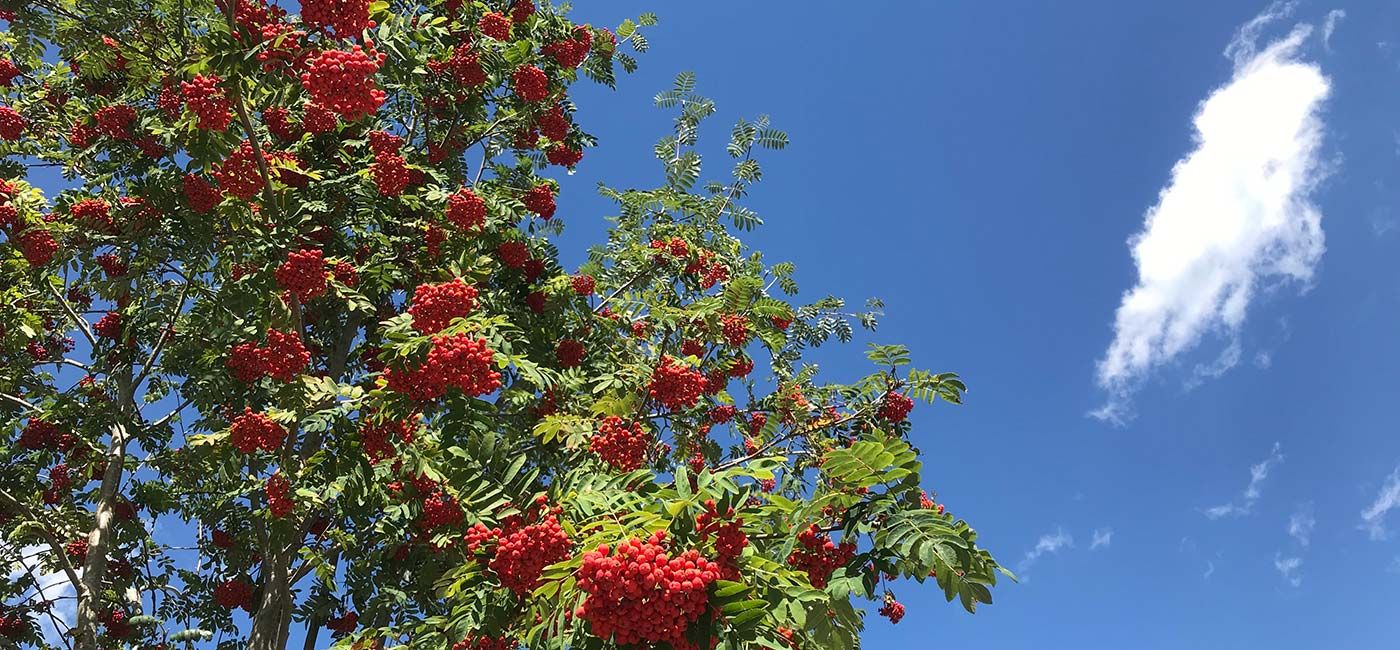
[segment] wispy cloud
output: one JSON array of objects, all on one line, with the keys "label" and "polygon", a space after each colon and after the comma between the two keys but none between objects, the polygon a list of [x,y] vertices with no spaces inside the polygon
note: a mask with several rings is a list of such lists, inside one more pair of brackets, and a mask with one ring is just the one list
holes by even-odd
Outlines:
[{"label": "wispy cloud", "polygon": [[1208,579],[1212,576],[1215,571],[1215,564],[1211,561],[1207,561],[1207,568],[1201,577],[1204,579]]},{"label": "wispy cloud", "polygon": [[1101,528],[1093,531],[1090,547],[1091,551],[1101,548],[1106,548],[1111,545],[1114,532],[1111,528]]},{"label": "wispy cloud", "polygon": [[[74,625],[76,617],[76,600],[74,596],[76,592],[66,573],[62,571],[47,573],[40,568],[36,560],[30,558],[47,547],[31,546],[22,549],[18,560],[8,568],[8,577],[13,582],[28,574],[32,574],[35,580],[34,589],[26,601],[37,606],[47,601],[51,603],[49,612],[53,616],[38,616],[36,620],[43,637],[49,644],[56,647],[64,645],[63,638]],[[55,625],[55,619],[62,628]]]},{"label": "wispy cloud", "polygon": [[[1320,113],[1331,84],[1316,64],[1301,60],[1299,50],[1312,31],[1310,25],[1298,25],[1285,37],[1258,48],[1262,29],[1292,12],[1292,4],[1277,4],[1241,28],[1224,53],[1235,64],[1232,78],[1203,101],[1194,117],[1195,149],[1174,165],[1171,178],[1145,216],[1144,227],[1128,241],[1139,274],[1136,284],[1124,294],[1115,316],[1113,340],[1097,367],[1098,384],[1109,393],[1105,405],[1089,415],[1118,423],[1131,417],[1131,396],[1153,370],[1198,345],[1205,334],[1220,334],[1232,340],[1243,324],[1251,298],[1261,286],[1287,281],[1307,283],[1325,248],[1319,210],[1312,195],[1327,171],[1319,156],[1325,128]],[[1204,368],[1209,376],[1229,370],[1229,355]]]},{"label": "wispy cloud", "polygon": [[1303,547],[1309,546],[1311,535],[1316,523],[1314,508],[1310,502],[1302,505],[1289,516],[1288,534]]},{"label": "wispy cloud", "polygon": [[1323,47],[1329,51],[1331,50],[1330,41],[1340,20],[1346,17],[1346,11],[1338,9],[1329,12],[1325,19],[1322,32]]},{"label": "wispy cloud", "polygon": [[1386,539],[1388,533],[1384,525],[1386,516],[1389,511],[1400,506],[1400,467],[1397,467],[1387,478],[1376,498],[1361,514],[1363,522],[1360,527],[1367,532],[1372,540]]},{"label": "wispy cloud", "polygon": [[1073,548],[1074,544],[1073,538],[1060,527],[1053,533],[1047,533],[1041,536],[1034,547],[1028,551],[1018,565],[1018,572],[1024,574],[1031,568],[1040,557],[1048,553],[1052,554],[1066,548]]},{"label": "wispy cloud", "polygon": [[1275,567],[1281,575],[1286,580],[1294,587],[1300,586],[1302,581],[1302,576],[1300,571],[1303,561],[1301,557],[1284,557],[1280,554],[1276,554],[1274,562]]},{"label": "wispy cloud", "polygon": [[1202,511],[1206,517],[1213,520],[1229,516],[1237,517],[1249,514],[1253,511],[1254,506],[1262,494],[1262,484],[1268,477],[1272,469],[1284,460],[1279,443],[1275,442],[1271,451],[1269,457],[1250,467],[1250,481],[1246,488],[1239,498],[1225,504],[1207,508]]}]

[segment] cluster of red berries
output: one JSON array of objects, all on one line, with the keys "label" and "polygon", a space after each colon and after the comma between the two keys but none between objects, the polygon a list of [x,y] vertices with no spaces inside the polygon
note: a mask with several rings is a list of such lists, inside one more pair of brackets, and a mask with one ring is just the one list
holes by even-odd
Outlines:
[{"label": "cluster of red berries", "polygon": [[592,275],[584,274],[581,274],[571,277],[571,286],[575,293],[581,296],[588,296],[594,293],[596,286],[596,280]]},{"label": "cluster of red berries", "polygon": [[114,340],[119,338],[121,334],[123,322],[122,316],[119,312],[109,311],[100,318],[93,326],[93,330],[96,335],[100,337]]},{"label": "cluster of red berries", "polygon": [[186,174],[182,180],[182,190],[192,210],[199,214],[205,214],[213,210],[222,200],[222,193],[202,177],[194,174]]},{"label": "cluster of red berries", "polygon": [[21,613],[12,611],[0,615],[0,635],[12,641],[16,641],[29,633],[31,629],[29,619]]},{"label": "cluster of red berries", "polygon": [[348,611],[341,615],[333,617],[328,617],[325,624],[336,636],[342,636],[351,633],[356,629],[358,622],[358,616],[356,612],[352,611]]},{"label": "cluster of red berries", "polygon": [[548,220],[552,218],[556,211],[556,203],[553,193],[548,185],[541,184],[533,187],[522,198],[522,202],[528,211],[538,214],[541,218]]},{"label": "cluster of red berries", "polygon": [[328,109],[348,121],[354,121],[374,113],[385,100],[385,92],[377,88],[373,79],[386,56],[371,49],[367,51],[355,44],[350,51],[326,50],[310,60],[307,71],[302,74],[302,85],[308,92],[313,102]]},{"label": "cluster of red berries", "polygon": [[879,611],[879,614],[889,619],[892,624],[898,624],[904,616],[905,612],[905,607],[895,599],[892,595],[886,594],[883,604]]},{"label": "cluster of red berries", "polygon": [[422,511],[417,523],[420,530],[430,534],[444,529],[457,527],[461,524],[464,516],[463,510],[455,497],[439,489],[435,489],[423,500]]},{"label": "cluster of red berries", "polygon": [[[250,142],[245,140],[222,161],[216,165],[213,174],[226,195],[249,201],[262,191],[264,184],[257,159],[257,153]],[[264,153],[264,162],[270,162],[270,158]]]},{"label": "cluster of red berries", "polygon": [[58,463],[49,469],[49,487],[44,490],[43,497],[44,502],[51,505],[59,503],[72,487],[72,480],[68,466],[64,463]]},{"label": "cluster of red berries", "polygon": [[251,383],[262,377],[269,377],[281,382],[290,382],[309,364],[311,356],[302,343],[299,335],[294,332],[283,332],[269,329],[267,333],[267,345],[259,346],[251,342],[240,343],[231,348],[225,364],[231,371],[236,379],[245,383]]},{"label": "cluster of red berries", "polygon": [[137,118],[137,113],[133,107],[123,104],[104,106],[93,113],[93,118],[98,132],[115,140],[126,140],[131,138],[129,127]]},{"label": "cluster of red berries", "polygon": [[877,414],[879,418],[892,423],[899,423],[904,421],[912,410],[914,404],[912,399],[900,393],[889,391],[882,398]]},{"label": "cluster of red berries", "polygon": [[559,341],[556,347],[556,358],[560,367],[566,369],[581,366],[586,356],[587,352],[586,348],[582,342],[571,338],[566,338]]},{"label": "cluster of red berries", "polygon": [[314,28],[326,28],[332,30],[337,38],[343,39],[356,37],[366,29],[374,27],[374,22],[369,19],[369,0],[301,0],[301,14],[303,22]]},{"label": "cluster of red berries", "polygon": [[797,539],[801,547],[795,550],[788,556],[788,563],[795,568],[806,572],[812,585],[820,589],[825,588],[831,575],[836,569],[846,565],[853,559],[856,548],[854,544],[848,541],[843,541],[839,544],[835,543],[813,523],[798,534]]},{"label": "cluster of red berries", "polygon": [[523,242],[513,240],[505,241],[498,245],[497,252],[503,264],[508,267],[515,268],[523,268],[530,259],[530,252],[528,246]]},{"label": "cluster of red berries", "polygon": [[514,639],[501,638],[497,638],[486,636],[472,635],[454,644],[451,650],[516,650],[518,644]]},{"label": "cluster of red berries", "polygon": [[287,108],[279,106],[266,108],[262,113],[262,117],[270,132],[279,139],[283,141],[289,141],[297,139],[300,135],[298,126],[292,124],[290,117],[290,112]]},{"label": "cluster of red berries", "polygon": [[230,427],[230,443],[243,454],[251,454],[260,449],[269,452],[276,451],[286,439],[288,430],[264,414],[255,412],[250,408],[245,407],[244,413],[233,420]]},{"label": "cluster of red berries", "polygon": [[11,107],[7,106],[0,106],[0,139],[8,141],[16,141],[20,139],[27,123],[24,117],[17,111]]},{"label": "cluster of red berries", "polygon": [[128,637],[132,630],[130,622],[127,621],[127,613],[122,610],[112,610],[107,615],[103,622],[104,626],[104,631],[107,636],[116,639],[120,639]]},{"label": "cluster of red berries", "polygon": [[77,201],[70,206],[69,212],[75,221],[100,232],[110,233],[116,231],[115,222],[111,213],[111,205],[103,199],[88,198]]},{"label": "cluster of red berries", "polygon": [[582,150],[561,143],[549,148],[546,153],[546,157],[549,162],[554,165],[566,167],[572,167],[582,160],[583,154]]},{"label": "cluster of red berries", "polygon": [[668,240],[651,240],[649,246],[654,250],[667,252],[674,258],[686,259],[689,255],[689,246],[687,241],[680,237],[673,237]]},{"label": "cluster of red berries", "polygon": [[706,509],[696,517],[696,532],[701,541],[708,541],[713,533],[716,559],[724,571],[722,578],[733,579],[737,577],[736,561],[749,542],[743,531],[743,518],[735,518],[735,511],[731,506],[723,513],[719,512],[716,502],[711,498],[704,503]]},{"label": "cluster of red berries", "polygon": [[723,337],[730,346],[741,347],[746,344],[750,336],[748,319],[740,314],[726,314],[721,317],[721,328]]},{"label": "cluster of red berries", "polygon": [[707,381],[703,374],[678,362],[669,356],[663,356],[659,364],[654,370],[647,388],[648,396],[669,410],[679,410],[692,407],[696,404],[706,388]]},{"label": "cluster of red berries", "polygon": [[478,22],[478,26],[482,33],[491,38],[502,41],[509,40],[512,24],[511,18],[501,14],[493,12],[487,12],[482,16]]},{"label": "cluster of red berries", "polygon": [[370,171],[379,192],[382,196],[400,196],[410,183],[410,173],[405,158],[400,154],[403,139],[381,130],[376,130],[368,134],[369,144],[374,154],[374,161],[370,165]]},{"label": "cluster of red berries", "polygon": [[415,427],[411,420],[389,420],[376,424],[366,418],[359,430],[360,443],[365,454],[373,465],[396,455],[393,439],[397,438],[406,445],[413,443]]},{"label": "cluster of red berries", "polygon": [[235,578],[223,582],[217,585],[214,590],[214,599],[216,604],[225,609],[231,610],[240,608],[251,611],[253,602],[253,586],[247,581],[240,578]]},{"label": "cluster of red berries", "polygon": [[47,421],[40,419],[31,419],[22,430],[17,444],[21,449],[34,450],[57,449],[62,434],[57,426]]},{"label": "cluster of red berries", "polygon": [[541,49],[542,53],[553,58],[560,66],[568,68],[575,68],[582,64],[587,57],[592,45],[592,33],[586,26],[576,26],[572,38],[548,44]]},{"label": "cluster of red berries", "polygon": [[40,267],[49,263],[57,253],[59,246],[56,240],[48,230],[31,226],[10,240],[17,245],[31,267]]},{"label": "cluster of red berries", "polygon": [[267,500],[269,509],[273,517],[282,518],[290,514],[294,507],[295,503],[289,496],[290,488],[290,483],[280,472],[269,477],[265,483],[264,490]]},{"label": "cluster of red berries", "polygon": [[187,106],[196,116],[196,126],[200,129],[222,132],[227,129],[232,120],[231,103],[220,86],[222,79],[214,75],[196,75],[194,79],[181,84],[182,95]]},{"label": "cluster of red berries", "polygon": [[10,59],[0,59],[0,86],[5,87],[10,87],[14,78],[22,75],[22,72],[16,64]]},{"label": "cluster of red berries", "polygon": [[418,368],[411,370],[389,369],[386,373],[386,380],[390,389],[420,401],[432,400],[444,396],[448,388],[456,388],[470,396],[486,395],[500,387],[500,373],[495,370],[494,353],[484,340],[471,338],[464,333],[451,336],[440,335],[434,338],[427,358]]},{"label": "cluster of red berries", "polygon": [[289,253],[285,261],[276,268],[275,275],[278,286],[282,289],[290,292],[303,302],[313,299],[323,294],[327,287],[327,275],[324,256],[320,249],[304,249]]},{"label": "cluster of red berries", "polygon": [[619,471],[628,472],[638,469],[643,466],[651,438],[638,422],[627,422],[617,416],[607,416],[598,423],[596,431],[590,439],[590,450],[602,460]]},{"label": "cluster of red berries", "polygon": [[323,106],[312,102],[307,102],[303,108],[302,128],[309,133],[316,134],[328,133],[334,131],[338,126],[339,122],[336,114]]},{"label": "cluster of red berries", "polygon": [[686,629],[708,610],[708,588],[721,574],[720,566],[692,548],[672,558],[667,552],[665,531],[658,531],[646,540],[632,538],[618,544],[615,550],[605,544],[583,555],[577,578],[578,588],[589,595],[574,614],[590,624],[594,635],[603,639],[611,639],[619,646],[666,643],[676,650],[693,649],[694,645],[685,636]]},{"label": "cluster of red berries", "polygon": [[466,316],[475,308],[478,290],[457,277],[453,281],[434,284],[421,284],[415,290],[408,313],[412,316],[414,328],[424,334],[436,334],[449,326],[454,319]]},{"label": "cluster of red berries", "polygon": [[466,43],[456,47],[446,61],[430,61],[428,67],[434,74],[448,76],[456,85],[471,88],[484,84],[488,78],[481,65],[478,57]]},{"label": "cluster of red berries", "polygon": [[70,564],[77,566],[84,564],[87,557],[88,549],[88,543],[86,539],[77,539],[67,542],[64,546],[64,554],[69,560]]},{"label": "cluster of red berries", "polygon": [[538,125],[541,133],[546,137],[556,142],[561,142],[566,139],[571,129],[570,122],[566,117],[562,106],[557,104],[538,118]]},{"label": "cluster of red berries", "polygon": [[464,538],[470,553],[487,553],[490,557],[486,564],[499,578],[502,585],[520,595],[527,595],[537,587],[544,568],[569,557],[574,544],[564,531],[559,520],[561,510],[557,507],[546,509],[547,497],[540,495],[526,514],[516,514],[504,518],[498,528],[488,528],[482,523],[475,524]]},{"label": "cluster of red berries", "polygon": [[529,102],[537,102],[548,98],[548,89],[549,79],[544,71],[534,65],[522,65],[515,70],[512,77],[514,92],[523,100]]},{"label": "cluster of red berries", "polygon": [[480,197],[467,188],[463,187],[449,196],[445,215],[448,222],[463,230],[472,230],[484,227],[487,208],[485,201]]}]

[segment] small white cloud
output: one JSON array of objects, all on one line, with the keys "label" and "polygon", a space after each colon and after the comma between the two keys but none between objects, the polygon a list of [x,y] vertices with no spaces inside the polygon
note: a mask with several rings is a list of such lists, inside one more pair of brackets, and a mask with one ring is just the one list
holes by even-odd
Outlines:
[{"label": "small white cloud", "polygon": [[1274,562],[1275,567],[1279,572],[1292,586],[1297,587],[1301,585],[1302,579],[1300,569],[1303,562],[1302,558],[1296,557],[1283,557],[1277,553]]},{"label": "small white cloud", "polygon": [[1111,528],[1101,528],[1093,531],[1092,536],[1092,540],[1090,546],[1091,551],[1101,548],[1106,548],[1111,545],[1114,532]]},{"label": "small white cloud", "polygon": [[1210,364],[1196,364],[1191,376],[1184,383],[1184,388],[1188,391],[1193,390],[1210,379],[1219,378],[1239,363],[1241,356],[1241,347],[1238,340],[1233,340]]},{"label": "small white cloud", "polygon": [[1310,545],[1310,537],[1316,523],[1313,506],[1310,502],[1299,507],[1295,512],[1290,515],[1288,529],[1288,534],[1296,540],[1301,546],[1306,547]]},{"label": "small white cloud", "polygon": [[1254,364],[1258,369],[1267,369],[1271,367],[1273,359],[1271,351],[1260,351],[1255,355]]},{"label": "small white cloud", "polygon": [[[1194,117],[1195,149],[1173,167],[1171,178],[1146,214],[1144,227],[1128,241],[1138,272],[1137,283],[1124,294],[1115,316],[1114,338],[1097,367],[1097,382],[1109,394],[1105,404],[1089,415],[1115,423],[1131,418],[1131,396],[1154,369],[1197,346],[1208,333],[1233,339],[1244,323],[1250,301],[1261,285],[1292,281],[1306,285],[1325,248],[1321,217],[1312,195],[1328,171],[1319,156],[1325,130],[1321,112],[1331,85],[1317,64],[1300,60],[1299,51],[1312,28],[1299,24],[1288,36],[1257,48],[1263,28],[1291,13],[1292,3],[1274,5],[1241,28],[1224,53],[1235,63],[1233,77],[1203,101]],[[1229,370],[1231,355],[1201,368],[1203,378]]]},{"label": "small white cloud", "polygon": [[1327,15],[1323,26],[1322,37],[1324,48],[1330,51],[1330,41],[1339,21],[1347,16],[1344,10],[1331,10]]},{"label": "small white cloud", "polygon": [[1208,561],[1206,570],[1201,577],[1204,579],[1208,579],[1212,576],[1215,571],[1215,567],[1214,562]]},{"label": "small white cloud", "polygon": [[1242,516],[1252,513],[1255,504],[1262,495],[1262,484],[1268,477],[1273,467],[1282,462],[1284,458],[1280,451],[1279,443],[1275,442],[1268,458],[1255,464],[1250,467],[1250,481],[1240,498],[1229,503],[1207,508],[1202,511],[1206,517],[1213,520],[1229,516]]},{"label": "small white cloud", "polygon": [[[51,645],[55,647],[65,646],[64,637],[73,626],[76,619],[76,591],[66,572],[61,571],[46,573],[39,568],[36,560],[26,559],[47,550],[48,546],[29,546],[22,549],[18,560],[8,568],[8,577],[12,582],[27,574],[33,574],[36,583],[34,592],[27,597],[26,602],[37,605],[47,601],[51,603],[50,612],[54,617],[38,616],[35,620],[44,639]],[[53,623],[56,618],[62,630]]]},{"label": "small white cloud", "polygon": [[1056,553],[1065,548],[1073,548],[1074,544],[1072,537],[1061,528],[1057,528],[1055,532],[1042,535],[1032,549],[1028,551],[1018,565],[1018,572],[1023,573],[1027,572],[1042,555],[1049,553]]},{"label": "small white cloud", "polygon": [[1372,540],[1378,540],[1385,539],[1388,534],[1384,525],[1386,516],[1389,511],[1400,506],[1400,466],[1387,477],[1376,499],[1361,514],[1363,522],[1360,529],[1366,530]]}]

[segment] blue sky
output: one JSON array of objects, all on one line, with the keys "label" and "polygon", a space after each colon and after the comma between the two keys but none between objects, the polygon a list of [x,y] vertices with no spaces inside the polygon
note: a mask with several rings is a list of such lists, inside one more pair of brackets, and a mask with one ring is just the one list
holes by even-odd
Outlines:
[{"label": "blue sky", "polygon": [[[880,331],[868,341],[907,343],[923,367],[961,372],[972,388],[966,406],[916,409],[916,439],[927,455],[926,481],[949,507],[975,524],[998,557],[1026,578],[997,588],[997,603],[970,617],[931,590],[896,589],[911,614],[896,627],[872,615],[867,647],[968,646],[991,648],[1393,648],[1400,618],[1400,508],[1400,447],[1394,396],[1400,369],[1400,4],[1378,0],[1299,3],[1292,8],[1252,1],[1020,2],[833,3],[608,2],[579,7],[574,17],[606,25],[648,9],[661,16],[639,72],[621,80],[618,92],[579,86],[580,119],[602,142],[565,186],[559,213],[568,225],[565,258],[601,236],[608,205],[592,192],[597,181],[646,187],[659,177],[649,149],[670,123],[649,101],[679,71],[692,69],[721,110],[707,134],[718,147],[734,119],[767,113],[794,138],[788,150],[765,158],[765,180],[750,203],[769,223],[748,239],[772,260],[793,260],[808,299],[828,292],[858,301],[876,295],[889,303]],[[864,371],[862,345],[821,351],[825,372],[846,379]],[[1128,239],[1143,232],[1142,269]],[[1141,294],[1116,318],[1128,291]]]}]

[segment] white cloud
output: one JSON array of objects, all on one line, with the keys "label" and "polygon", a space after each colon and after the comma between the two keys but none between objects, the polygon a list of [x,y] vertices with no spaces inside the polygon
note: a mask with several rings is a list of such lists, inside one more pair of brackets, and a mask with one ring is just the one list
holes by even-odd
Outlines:
[{"label": "white cloud", "polygon": [[1316,523],[1313,505],[1309,503],[1301,506],[1289,517],[1288,534],[1296,540],[1301,546],[1306,547],[1310,545],[1310,537]]},{"label": "white cloud", "polygon": [[1324,48],[1330,51],[1330,40],[1335,31],[1338,22],[1342,19],[1346,17],[1346,11],[1338,9],[1330,11],[1325,18],[1322,34],[1322,39],[1324,44]]},{"label": "white cloud", "polygon": [[1032,549],[1028,551],[1018,565],[1018,572],[1023,573],[1027,572],[1041,556],[1047,553],[1056,553],[1065,548],[1073,548],[1074,544],[1072,537],[1061,528],[1057,528],[1056,532],[1042,535]]},{"label": "white cloud", "polygon": [[1241,347],[1238,340],[1234,340],[1220,354],[1215,360],[1208,364],[1197,364],[1193,370],[1192,375],[1184,384],[1186,390],[1193,390],[1209,379],[1218,378],[1237,365],[1241,357]]},{"label": "white cloud", "polygon": [[1250,467],[1251,478],[1249,484],[1239,498],[1229,503],[1207,508],[1202,511],[1206,517],[1213,520],[1229,516],[1243,516],[1251,513],[1255,504],[1262,495],[1261,485],[1268,477],[1272,468],[1284,460],[1279,443],[1275,442],[1268,458],[1255,464]]},{"label": "white cloud", "polygon": [[1212,576],[1215,571],[1215,566],[1212,561],[1208,561],[1206,570],[1201,577],[1204,579],[1208,579]]},{"label": "white cloud", "polygon": [[[51,645],[56,647],[64,645],[63,637],[74,624],[76,619],[76,590],[65,572],[61,571],[46,573],[40,569],[36,560],[26,559],[48,549],[48,546],[27,546],[20,551],[20,559],[8,568],[8,577],[12,582],[31,572],[36,580],[35,590],[25,601],[38,604],[46,600],[51,602],[51,613],[54,618],[44,615],[35,618],[44,639]],[[55,617],[64,628],[59,630],[54,623]]]},{"label": "white cloud", "polygon": [[1361,528],[1367,531],[1372,540],[1380,540],[1387,538],[1387,532],[1384,525],[1385,516],[1390,510],[1400,507],[1400,466],[1387,477],[1376,499],[1361,514],[1363,521]]},{"label": "white cloud", "polygon": [[1100,548],[1106,548],[1111,545],[1114,532],[1111,528],[1095,529],[1092,534],[1092,540],[1090,546],[1090,550],[1096,550]]},{"label": "white cloud", "polygon": [[1297,587],[1301,585],[1302,577],[1300,570],[1303,562],[1302,558],[1296,557],[1283,557],[1277,553],[1274,562],[1275,567],[1279,572],[1292,586]]},{"label": "white cloud", "polygon": [[1173,167],[1171,178],[1145,216],[1144,229],[1128,241],[1138,270],[1138,282],[1124,294],[1115,316],[1114,338],[1097,367],[1097,382],[1110,394],[1106,404],[1089,415],[1118,423],[1130,417],[1132,393],[1154,369],[1195,347],[1207,333],[1233,337],[1243,325],[1250,300],[1261,287],[1288,281],[1307,283],[1325,248],[1320,212],[1311,199],[1326,170],[1319,157],[1325,127],[1319,113],[1330,92],[1329,81],[1317,65],[1299,59],[1299,50],[1312,29],[1300,24],[1286,37],[1256,48],[1263,27],[1286,16],[1293,6],[1277,4],[1241,28],[1224,53],[1235,62],[1233,77],[1201,103],[1194,118],[1195,149]]}]

